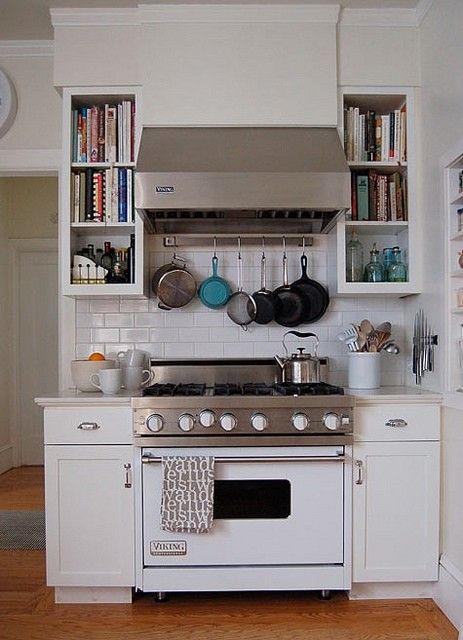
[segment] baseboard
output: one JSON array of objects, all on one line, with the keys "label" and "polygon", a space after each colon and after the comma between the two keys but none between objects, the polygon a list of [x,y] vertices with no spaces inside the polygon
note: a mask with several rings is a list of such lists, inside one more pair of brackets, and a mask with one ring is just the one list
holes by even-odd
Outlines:
[{"label": "baseboard", "polygon": [[55,587],[55,603],[59,604],[66,603],[94,604],[109,603],[132,603],[132,587]]},{"label": "baseboard", "polygon": [[13,460],[13,445],[10,444],[0,447],[0,474],[3,473],[14,467]]},{"label": "baseboard", "polygon": [[349,594],[349,599],[353,600],[370,599],[387,599],[432,598],[435,582],[393,582],[373,583],[354,583]]},{"label": "baseboard", "polygon": [[[463,574],[448,558],[446,554],[442,554],[439,565],[439,579],[435,586],[433,596],[434,600],[439,607],[457,629],[463,630]],[[463,639],[463,631],[459,636]]]}]

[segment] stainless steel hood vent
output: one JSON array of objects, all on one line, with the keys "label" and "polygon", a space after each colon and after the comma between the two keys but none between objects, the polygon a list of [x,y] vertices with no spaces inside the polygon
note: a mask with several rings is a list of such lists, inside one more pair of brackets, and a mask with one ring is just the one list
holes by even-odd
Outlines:
[{"label": "stainless steel hood vent", "polygon": [[135,181],[135,206],[146,217],[152,232],[169,234],[250,233],[326,233],[340,214],[350,207],[350,175],[337,130],[327,128],[157,128],[143,128]]}]

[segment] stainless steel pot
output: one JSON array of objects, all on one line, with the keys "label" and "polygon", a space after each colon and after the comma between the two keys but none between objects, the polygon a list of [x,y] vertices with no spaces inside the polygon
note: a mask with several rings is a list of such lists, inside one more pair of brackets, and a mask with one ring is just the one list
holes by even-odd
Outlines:
[{"label": "stainless steel pot", "polygon": [[[317,355],[319,340],[316,334],[294,331],[288,331],[284,334],[282,343],[286,354],[286,358],[281,358],[276,354],[275,359],[282,371],[282,381],[286,382],[303,383],[307,383],[320,382],[320,361]],[[305,347],[298,347],[299,353],[294,353],[289,356],[287,346],[286,348],[285,340],[288,335],[294,335],[300,338],[315,338],[314,350],[314,354],[305,353]]]},{"label": "stainless steel pot", "polygon": [[155,273],[152,280],[152,291],[157,296],[159,301],[158,305],[160,309],[168,310],[182,307],[189,303],[195,296],[197,287],[195,279],[186,268],[184,259],[174,255],[172,262],[159,268]]}]

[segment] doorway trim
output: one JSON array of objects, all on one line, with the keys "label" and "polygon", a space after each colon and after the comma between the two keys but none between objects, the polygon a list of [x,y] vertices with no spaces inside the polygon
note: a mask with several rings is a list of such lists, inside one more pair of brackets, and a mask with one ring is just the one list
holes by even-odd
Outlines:
[{"label": "doorway trim", "polygon": [[[12,380],[9,404],[9,420],[10,440],[11,462],[14,467],[21,466],[22,461],[20,424],[19,417],[20,413],[19,406],[19,377],[20,373],[19,360],[19,293],[20,261],[22,253],[36,253],[55,252],[58,256],[58,238],[47,238],[43,239],[35,238],[33,239],[12,239],[8,241],[9,247],[9,264],[8,273],[9,295],[9,334],[11,338],[9,356],[12,374]],[[57,289],[56,293],[59,301],[59,291],[57,282]]]}]

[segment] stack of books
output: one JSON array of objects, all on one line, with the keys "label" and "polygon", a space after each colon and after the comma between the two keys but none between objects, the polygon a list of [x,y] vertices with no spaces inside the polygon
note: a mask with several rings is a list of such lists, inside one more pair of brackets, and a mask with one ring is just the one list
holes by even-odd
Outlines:
[{"label": "stack of books", "polygon": [[344,112],[344,147],[346,155],[348,161],[357,162],[392,162],[405,163],[407,159],[406,152],[406,105],[387,114],[379,114],[372,110],[362,113],[359,107],[345,107]]},{"label": "stack of books", "polygon": [[110,104],[87,106],[81,106],[72,110],[71,159],[72,163],[99,163],[108,162],[129,163],[134,161],[135,119],[135,103],[130,100],[124,100],[115,106]]},{"label": "stack of books", "polygon": [[117,167],[112,167],[105,169],[87,168],[83,170],[74,171],[71,175],[71,221],[76,223],[81,222],[117,223],[134,221],[133,194],[133,170],[129,168]]},{"label": "stack of books", "polygon": [[352,172],[351,197],[351,219],[361,221],[404,221],[408,220],[407,211],[407,181],[405,176],[398,172],[383,174],[373,170],[361,172]]}]

